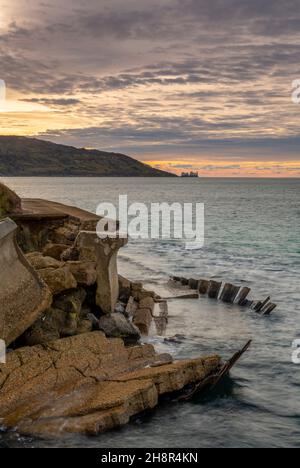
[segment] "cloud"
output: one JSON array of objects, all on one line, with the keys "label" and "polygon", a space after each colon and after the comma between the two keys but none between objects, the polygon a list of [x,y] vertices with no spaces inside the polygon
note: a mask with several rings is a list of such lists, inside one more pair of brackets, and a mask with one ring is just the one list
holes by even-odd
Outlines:
[{"label": "cloud", "polygon": [[194,167],[193,164],[172,164],[172,167],[175,169],[192,169]]},{"label": "cloud", "polygon": [[[168,160],[174,155],[211,155],[219,159],[224,154],[236,167],[238,158],[259,160],[292,158],[296,160],[299,146],[299,107],[292,105],[290,97],[292,80],[299,78],[300,36],[300,19],[299,0],[270,0],[263,2],[256,0],[130,0],[91,0],[87,3],[82,0],[66,0],[63,5],[59,0],[48,2],[36,0],[12,0],[1,8],[4,22],[0,34],[1,79],[6,81],[9,91],[21,101],[33,104],[40,104],[50,108],[49,118],[26,117],[26,126],[34,134],[60,142],[127,152],[145,158],[150,154],[163,156]],[[9,128],[22,130],[24,122],[10,116]],[[2,119],[0,123],[3,129],[9,123]]]},{"label": "cloud", "polygon": [[81,103],[79,102],[82,102],[78,99],[72,98],[56,98],[58,99],[52,98],[32,98],[30,99],[23,99],[24,102],[38,103],[49,106],[64,106],[62,107],[69,106],[73,106]]}]

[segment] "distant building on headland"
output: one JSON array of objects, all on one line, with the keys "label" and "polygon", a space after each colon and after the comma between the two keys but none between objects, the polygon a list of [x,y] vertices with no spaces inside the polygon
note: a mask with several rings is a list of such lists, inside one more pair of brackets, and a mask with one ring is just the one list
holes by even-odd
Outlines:
[{"label": "distant building on headland", "polygon": [[194,177],[198,178],[199,177],[199,173],[197,172],[189,171],[191,172],[182,172],[181,177]]}]

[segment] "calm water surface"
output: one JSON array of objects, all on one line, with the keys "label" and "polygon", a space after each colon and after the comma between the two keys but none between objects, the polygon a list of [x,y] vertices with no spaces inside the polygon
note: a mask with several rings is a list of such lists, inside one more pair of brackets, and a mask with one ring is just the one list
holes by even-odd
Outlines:
[{"label": "calm water surface", "polygon": [[300,366],[291,363],[291,347],[293,339],[300,338],[299,282],[300,234],[299,229],[300,207],[300,180],[216,179],[132,179],[125,178],[77,179],[24,178],[18,179],[2,179],[22,196],[45,198],[79,206],[94,212],[99,201],[110,201],[117,203],[119,194],[128,194],[129,201],[158,202],[205,202],[206,220],[206,240],[204,248],[198,251],[186,251],[183,243],[172,241],[133,241],[120,253],[119,268],[121,273],[133,279],[141,279],[158,291],[167,286],[168,276],[173,273],[189,277],[212,277],[251,286],[255,298],[263,298],[270,294],[278,307],[270,318],[259,317],[254,312],[206,300],[170,301],[169,310],[170,316],[167,335],[184,334],[186,339],[178,345],[163,342],[165,337],[149,336],[148,341],[154,343],[158,350],[171,353],[178,358],[191,357],[218,352],[226,359],[249,339],[253,339],[252,348],[232,372],[232,384],[216,397],[189,403],[163,406],[147,417],[139,418],[123,429],[92,438],[74,436],[58,441],[41,441],[19,438],[17,434],[3,434],[2,441],[10,446],[45,447],[57,446],[74,447],[267,447],[300,447]]}]

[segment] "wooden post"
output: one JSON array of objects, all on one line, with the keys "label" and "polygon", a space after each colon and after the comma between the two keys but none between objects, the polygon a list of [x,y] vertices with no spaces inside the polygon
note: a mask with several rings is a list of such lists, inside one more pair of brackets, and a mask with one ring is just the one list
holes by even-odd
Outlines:
[{"label": "wooden post", "polygon": [[190,278],[188,283],[190,288],[190,289],[197,290],[198,290],[199,280],[191,278],[191,280]]},{"label": "wooden post", "polygon": [[270,315],[272,312],[277,306],[276,304],[270,303],[271,304],[267,304],[267,305],[263,311],[262,312],[263,315]]},{"label": "wooden post", "polygon": [[209,282],[209,286],[208,293],[209,298],[214,299],[218,299],[218,297],[222,284],[222,282],[217,282],[212,280]]},{"label": "wooden post", "polygon": [[243,287],[240,292],[237,298],[237,304],[241,306],[244,305],[246,299],[251,291],[251,289],[247,287]]},{"label": "wooden post", "polygon": [[180,281],[183,286],[187,286],[189,281],[187,281],[189,280],[183,277],[182,278],[181,276]]},{"label": "wooden post", "polygon": [[258,309],[261,307],[262,303],[261,301],[255,301],[257,302],[253,302],[252,307],[252,309],[256,311]]},{"label": "wooden post", "polygon": [[235,286],[229,283],[226,283],[224,287],[220,297],[221,300],[226,303],[233,303],[240,289],[240,287]]},{"label": "wooden post", "polygon": [[200,294],[203,295],[207,294],[209,286],[209,284],[210,284],[208,280],[203,280],[203,279],[199,281],[199,284],[198,289]]},{"label": "wooden post", "polygon": [[258,303],[258,305],[256,306],[254,310],[257,312],[259,312],[265,307],[266,307],[269,302],[271,298],[269,297],[267,297],[265,301]]},{"label": "wooden post", "polygon": [[249,307],[249,308],[253,305],[254,301],[249,300],[245,299],[242,303],[241,305],[245,307]]}]

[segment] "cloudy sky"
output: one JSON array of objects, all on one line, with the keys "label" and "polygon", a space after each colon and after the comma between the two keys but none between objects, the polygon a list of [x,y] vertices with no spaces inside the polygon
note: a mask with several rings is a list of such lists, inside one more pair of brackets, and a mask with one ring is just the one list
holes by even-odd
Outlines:
[{"label": "cloudy sky", "polygon": [[0,78],[6,82],[7,100],[0,111],[0,133],[35,136],[57,142],[78,146],[123,152],[158,167],[177,172],[187,169],[196,169],[204,176],[243,176],[300,177],[300,106],[292,102],[292,82],[300,78],[300,0],[63,0],[0,0]]}]

